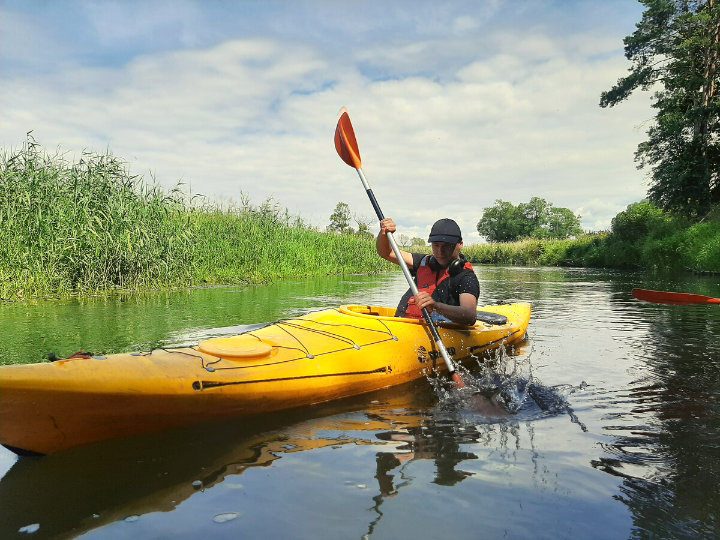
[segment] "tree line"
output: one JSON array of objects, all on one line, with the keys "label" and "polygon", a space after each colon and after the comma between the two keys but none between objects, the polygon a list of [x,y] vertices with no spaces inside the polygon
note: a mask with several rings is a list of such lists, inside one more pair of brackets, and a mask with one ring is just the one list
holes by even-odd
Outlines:
[{"label": "tree line", "polygon": [[[521,203],[516,206],[507,201],[497,200],[494,206],[483,209],[482,217],[477,225],[478,232],[490,242],[510,242],[526,238],[545,239],[564,239],[582,234],[580,223],[580,217],[567,208],[556,207],[551,203],[539,197],[532,197],[528,203]],[[341,202],[336,205],[326,231],[341,234],[372,235],[369,231],[371,220],[352,213],[348,204]],[[425,247],[425,241],[417,237],[412,238],[404,234],[397,234],[398,245],[405,247]],[[351,219],[359,225],[356,231],[351,225]]]},{"label": "tree line", "polygon": [[[338,202],[330,218],[330,222],[326,228],[326,232],[338,234],[351,234],[369,238],[373,238],[374,236],[369,229],[370,224],[373,223],[373,219],[363,215],[352,212],[348,204],[343,202]],[[398,234],[396,238],[399,245],[403,247],[410,247],[425,246],[425,241],[416,237],[412,238],[404,234]],[[351,222],[355,222],[357,229],[354,229]]]},{"label": "tree line", "polygon": [[564,239],[577,236],[583,233],[580,223],[581,216],[575,214],[569,209],[555,206],[544,199],[537,197],[532,197],[529,202],[515,205],[508,201],[496,200],[494,206],[483,209],[483,216],[477,224],[477,232],[491,242],[512,242],[527,238],[544,239]]}]

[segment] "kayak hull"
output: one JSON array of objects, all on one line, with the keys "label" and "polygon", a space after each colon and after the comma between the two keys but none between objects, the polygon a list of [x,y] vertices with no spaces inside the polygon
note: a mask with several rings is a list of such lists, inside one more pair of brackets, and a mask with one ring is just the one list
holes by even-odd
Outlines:
[{"label": "kayak hull", "polygon": [[[48,363],[0,367],[0,443],[19,454],[47,454],[98,441],[155,431],[181,425],[293,408],[348,397],[411,381],[444,367],[424,322],[392,317],[394,310],[369,306],[343,306],[276,323],[234,338],[210,340],[193,347],[111,355],[103,358],[75,358]],[[438,326],[447,350],[459,362],[505,344],[509,345],[524,339],[530,317],[530,304],[514,304],[481,308],[508,317],[505,325],[478,323],[472,328],[451,324]]]}]

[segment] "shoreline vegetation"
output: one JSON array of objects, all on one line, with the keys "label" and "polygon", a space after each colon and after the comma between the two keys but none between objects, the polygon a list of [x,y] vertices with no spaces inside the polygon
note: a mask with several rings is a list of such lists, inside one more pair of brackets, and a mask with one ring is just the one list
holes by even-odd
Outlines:
[{"label": "shoreline vegetation", "polygon": [[[231,201],[211,202],[202,196],[192,196],[178,188],[168,191],[146,182],[142,176],[130,174],[126,162],[110,154],[83,153],[78,161],[70,163],[62,153],[48,154],[30,136],[21,149],[0,153],[0,300],[20,300],[48,296],[61,297],[186,288],[212,285],[259,284],[290,278],[344,274],[369,274],[389,271],[395,267],[376,255],[374,238],[367,232],[324,232],[293,215],[271,199],[254,206],[244,194],[239,203]],[[698,223],[666,213],[648,201],[633,204],[613,219],[611,231],[584,234],[570,240],[528,239],[515,242],[468,245],[462,252],[474,264],[564,266],[720,272],[720,211],[712,212]],[[429,247],[404,249],[429,252]]]},{"label": "shoreline vegetation", "polygon": [[29,136],[22,148],[0,154],[0,300],[20,300],[43,296],[68,296],[170,289],[222,284],[256,284],[291,278],[339,274],[376,273],[389,270],[390,264],[376,256],[374,241],[362,235],[328,233],[319,231],[271,200],[254,206],[244,194],[240,203],[229,201],[211,203],[201,196],[190,196],[178,187],[169,191],[145,182],[142,176],[131,175],[125,162],[109,153],[99,154],[84,152],[79,160],[70,164],[62,153],[48,154]]},{"label": "shoreline vegetation", "polygon": [[587,233],[572,239],[526,239],[515,242],[474,245],[464,248],[463,253],[472,262],[482,264],[590,267],[621,269],[639,269],[657,271],[691,271],[697,273],[720,273],[720,209],[712,210],[701,222],[694,222],[686,218],[668,213],[645,200],[630,205],[613,219],[610,231]]}]

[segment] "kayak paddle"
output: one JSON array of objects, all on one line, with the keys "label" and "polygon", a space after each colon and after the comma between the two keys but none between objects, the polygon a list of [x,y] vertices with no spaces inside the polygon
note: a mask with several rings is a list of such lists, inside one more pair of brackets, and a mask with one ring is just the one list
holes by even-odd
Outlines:
[{"label": "kayak paddle", "polygon": [[[385,219],[376,199],[364,175],[359,150],[354,132],[347,109],[343,107],[340,111],[334,140],[337,153],[346,164],[356,169],[372,205],[380,221]],[[450,357],[444,345],[436,327],[430,316],[427,308],[422,308],[422,314],[430,330],[436,346],[448,368],[449,375],[458,388],[465,386],[456,369],[456,365]],[[388,231],[387,236],[394,253],[413,294],[417,295],[419,291],[411,275],[404,259],[392,233]]]},{"label": "kayak paddle", "polygon": [[653,303],[672,305],[685,305],[708,304],[720,304],[720,299],[696,294],[680,293],[658,291],[639,289],[632,289],[632,295],[638,299]]}]

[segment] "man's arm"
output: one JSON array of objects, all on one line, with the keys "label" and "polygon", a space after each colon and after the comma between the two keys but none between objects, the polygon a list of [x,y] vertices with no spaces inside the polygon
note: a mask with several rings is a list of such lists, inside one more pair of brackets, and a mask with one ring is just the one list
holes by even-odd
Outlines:
[{"label": "man's arm", "polygon": [[456,323],[467,326],[472,326],[476,323],[477,309],[477,299],[474,295],[467,293],[461,293],[459,296],[460,306],[453,306],[435,301],[427,292],[421,291],[409,302],[416,304],[419,309],[426,308],[432,313],[434,311]]},{"label": "man's arm", "polygon": [[[379,223],[381,228],[376,240],[376,248],[377,252],[382,258],[395,264],[399,264],[398,260],[387,237],[387,232],[394,233],[396,230],[396,226],[391,218],[386,218]],[[410,270],[414,270],[414,266],[412,254],[401,250],[400,252],[407,266]]]}]

